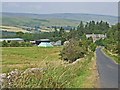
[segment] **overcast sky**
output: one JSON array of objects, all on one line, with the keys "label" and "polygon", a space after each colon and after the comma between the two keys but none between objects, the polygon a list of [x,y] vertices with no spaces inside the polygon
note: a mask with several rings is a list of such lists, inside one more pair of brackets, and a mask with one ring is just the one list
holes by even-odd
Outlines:
[{"label": "overcast sky", "polygon": [[83,13],[94,14],[109,15],[117,16],[118,14],[118,3],[116,2],[3,2],[2,5],[2,11],[5,12],[23,13],[27,13],[42,14],[57,13]]}]

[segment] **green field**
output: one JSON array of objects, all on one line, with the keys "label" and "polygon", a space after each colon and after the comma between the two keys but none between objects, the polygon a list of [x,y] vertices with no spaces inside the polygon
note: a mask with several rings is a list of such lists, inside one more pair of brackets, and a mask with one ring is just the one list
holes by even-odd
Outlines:
[{"label": "green field", "polygon": [[21,18],[15,17],[4,17],[3,15],[2,20],[2,25],[7,26],[25,26],[23,25],[28,26],[32,26],[30,27],[39,26],[55,26],[53,25],[62,26],[68,25],[71,26],[76,26],[79,22],[77,20],[65,19],[55,19],[57,18],[49,19],[39,19],[24,17],[19,17]]},{"label": "green field", "polygon": [[41,87],[50,88],[61,88],[65,87],[74,88],[91,88],[96,87],[96,74],[97,76],[96,67],[96,63],[95,58],[93,53],[88,54],[87,57],[80,59],[81,60],[73,64],[68,64],[63,62],[60,58],[59,54],[62,48],[62,47],[45,48],[33,47],[9,47],[7,48],[2,48],[2,69],[4,73],[7,73],[11,71],[12,70],[17,69],[22,71],[28,68],[44,68],[47,70],[44,72],[40,72],[32,74],[32,73],[27,75],[19,76],[15,78],[14,78],[12,87],[22,87],[32,88],[36,87],[41,88]]},{"label": "green field", "polygon": [[48,62],[52,62],[54,63],[62,61],[60,59],[60,58],[59,54],[61,49],[62,49],[62,47],[48,48],[32,47],[26,47],[28,48],[22,47],[4,47],[6,48],[2,48],[2,58],[3,72],[7,72],[12,70],[16,68],[21,69],[25,69],[29,67],[34,67],[44,65],[44,63],[50,61]]}]

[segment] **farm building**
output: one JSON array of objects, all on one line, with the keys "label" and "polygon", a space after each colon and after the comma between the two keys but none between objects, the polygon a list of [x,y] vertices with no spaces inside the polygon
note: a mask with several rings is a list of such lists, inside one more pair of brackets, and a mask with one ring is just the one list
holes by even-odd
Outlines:
[{"label": "farm building", "polygon": [[8,42],[13,41],[23,42],[24,40],[21,38],[2,38],[1,40],[0,38],[0,42],[4,41]]},{"label": "farm building", "polygon": [[61,45],[61,40],[59,40],[55,42],[52,42],[50,43],[54,46],[61,46],[62,44]]},{"label": "farm building", "polygon": [[53,45],[51,44],[49,39],[40,39],[40,45],[39,43],[38,47],[53,47]]},{"label": "farm building", "polygon": [[106,34],[96,34],[92,33],[94,34],[86,34],[87,39],[88,38],[92,37],[93,38],[93,42],[95,42],[97,40],[101,39],[105,39],[106,38]]}]

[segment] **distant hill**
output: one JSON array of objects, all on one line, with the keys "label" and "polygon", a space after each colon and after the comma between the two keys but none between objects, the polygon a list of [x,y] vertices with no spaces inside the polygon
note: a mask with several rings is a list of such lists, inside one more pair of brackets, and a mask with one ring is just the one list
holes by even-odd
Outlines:
[{"label": "distant hill", "polygon": [[46,25],[44,26],[58,25],[62,26],[66,25],[75,26],[81,21],[87,22],[92,20],[97,21],[106,21],[110,23],[111,24],[116,24],[117,22],[118,21],[116,16],[101,15],[89,14],[73,13],[64,13],[48,14],[39,14],[23,13],[9,13],[3,12],[2,15],[2,24],[5,25]]}]

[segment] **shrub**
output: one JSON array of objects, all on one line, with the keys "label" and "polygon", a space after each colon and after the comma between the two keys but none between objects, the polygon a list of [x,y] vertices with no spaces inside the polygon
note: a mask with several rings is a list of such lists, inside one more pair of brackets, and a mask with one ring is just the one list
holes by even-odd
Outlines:
[{"label": "shrub", "polygon": [[8,43],[4,40],[2,43],[2,47],[7,47],[8,45]]},{"label": "shrub", "polygon": [[22,47],[31,47],[33,45],[29,42],[21,42],[20,45]]},{"label": "shrub", "polygon": [[84,49],[83,51],[82,47],[79,46],[79,41],[74,40],[76,39],[72,39],[68,42],[71,42],[67,44],[69,45],[64,46],[63,50],[61,51],[61,55],[60,53],[62,59],[66,61],[73,62],[77,59],[83,57],[84,57]]},{"label": "shrub", "polygon": [[90,46],[90,50],[94,52],[96,49],[97,45],[95,43],[91,43]]},{"label": "shrub", "polygon": [[4,41],[2,42],[1,43],[2,47],[31,47],[32,45],[32,43],[28,42],[22,42],[12,41],[9,43],[5,41]]},{"label": "shrub", "polygon": [[32,43],[28,42],[24,43],[26,44],[26,47],[31,47],[32,45]]},{"label": "shrub", "polygon": [[26,43],[25,42],[21,42],[20,45],[21,47],[25,47],[26,45]]},{"label": "shrub", "polygon": [[11,47],[19,47],[20,46],[19,42],[15,41],[11,41],[10,44]]}]

